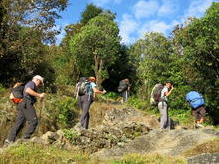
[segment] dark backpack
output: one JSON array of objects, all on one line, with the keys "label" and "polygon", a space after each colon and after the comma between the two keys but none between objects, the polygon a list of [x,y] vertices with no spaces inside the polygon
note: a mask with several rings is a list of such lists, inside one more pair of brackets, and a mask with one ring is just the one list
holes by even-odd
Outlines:
[{"label": "dark backpack", "polygon": [[191,91],[186,94],[186,99],[187,101],[193,109],[195,109],[205,104],[203,96],[199,93],[195,91]]},{"label": "dark backpack", "polygon": [[82,81],[84,82],[78,82],[77,86],[78,90],[77,88],[78,92],[78,96],[82,96],[89,93],[91,89],[91,83],[87,81]]},{"label": "dark backpack", "polygon": [[157,105],[159,103],[161,96],[161,92],[164,87],[162,84],[156,84],[153,88],[151,93],[150,102],[151,105]]},{"label": "dark backpack", "polygon": [[13,102],[17,104],[17,103],[21,102],[23,98],[24,84],[22,83],[16,83],[12,89],[11,91],[10,98]]},{"label": "dark backpack", "polygon": [[118,92],[122,92],[128,89],[128,83],[124,81],[120,81],[118,88]]}]

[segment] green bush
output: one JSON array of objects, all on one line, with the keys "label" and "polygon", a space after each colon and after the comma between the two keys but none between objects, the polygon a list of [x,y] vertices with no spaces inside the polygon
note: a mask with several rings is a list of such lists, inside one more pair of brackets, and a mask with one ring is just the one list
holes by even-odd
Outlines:
[{"label": "green bush", "polygon": [[0,85],[0,94],[4,93],[5,91],[6,93],[6,87],[5,89],[1,83]]},{"label": "green bush", "polygon": [[45,118],[50,121],[52,121],[52,124],[56,124],[56,125],[59,129],[62,128],[70,128],[74,126],[76,124],[79,112],[79,110],[77,107],[77,100],[71,97],[54,94],[48,94],[44,102],[38,103],[36,108],[39,109],[41,108],[42,109],[42,113],[41,115]]},{"label": "green bush", "polygon": [[72,129],[64,129],[63,132],[64,132],[64,136],[73,144],[76,144],[76,140],[79,138],[80,134],[76,131]]},{"label": "green bush", "polygon": [[57,101],[55,105],[58,107],[59,111],[58,119],[59,123],[63,126],[61,127],[68,127],[72,125],[73,123],[74,125],[74,119],[76,116],[75,110],[76,104],[76,100],[69,97],[63,97],[63,98]]},{"label": "green bush", "polygon": [[113,92],[109,92],[107,93],[104,95],[103,95],[105,98],[116,99],[120,96],[118,93]]},{"label": "green bush", "polygon": [[128,100],[128,105],[130,105],[138,109],[142,109],[142,110],[146,109],[149,105],[147,101],[141,99],[136,97],[130,97]]}]

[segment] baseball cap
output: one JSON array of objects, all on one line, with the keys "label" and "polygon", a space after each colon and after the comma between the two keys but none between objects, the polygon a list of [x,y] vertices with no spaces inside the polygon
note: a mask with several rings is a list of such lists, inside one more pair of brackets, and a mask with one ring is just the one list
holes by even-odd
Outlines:
[{"label": "baseball cap", "polygon": [[33,77],[33,79],[37,79],[41,81],[42,85],[44,85],[44,81],[43,83],[44,79],[42,76],[38,75],[37,75]]}]

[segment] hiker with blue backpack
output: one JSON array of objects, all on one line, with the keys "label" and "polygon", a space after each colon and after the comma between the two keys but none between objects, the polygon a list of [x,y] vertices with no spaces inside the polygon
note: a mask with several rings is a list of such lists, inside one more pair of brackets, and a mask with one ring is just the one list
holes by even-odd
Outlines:
[{"label": "hiker with blue backpack", "polygon": [[188,102],[192,109],[192,114],[195,118],[195,128],[205,127],[203,125],[205,114],[206,116],[205,104],[203,96],[199,93],[195,91],[191,91],[186,94],[186,101]]},{"label": "hiker with blue backpack", "polygon": [[82,114],[80,120],[81,127],[85,129],[88,129],[90,115],[89,114],[89,110],[90,106],[94,100],[96,94],[104,94],[106,93],[105,89],[104,91],[101,91],[96,88],[98,86],[95,84],[96,78],[94,77],[89,77],[87,80],[83,81],[78,84],[78,102],[79,106],[82,110]]}]

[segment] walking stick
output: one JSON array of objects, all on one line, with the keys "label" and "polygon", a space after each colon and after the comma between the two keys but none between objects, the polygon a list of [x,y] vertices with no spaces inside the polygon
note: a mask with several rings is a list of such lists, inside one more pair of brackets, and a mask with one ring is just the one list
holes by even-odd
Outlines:
[{"label": "walking stick", "polygon": [[[40,125],[42,116],[41,117],[42,111],[43,110],[45,109],[45,102],[44,98],[40,98],[40,102],[42,105],[39,111],[39,115],[38,124],[37,132],[39,132],[39,130],[40,128],[39,129]],[[45,89],[43,85],[43,93],[45,93]]]}]

